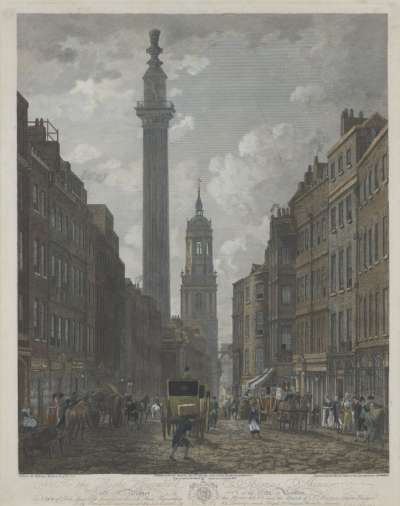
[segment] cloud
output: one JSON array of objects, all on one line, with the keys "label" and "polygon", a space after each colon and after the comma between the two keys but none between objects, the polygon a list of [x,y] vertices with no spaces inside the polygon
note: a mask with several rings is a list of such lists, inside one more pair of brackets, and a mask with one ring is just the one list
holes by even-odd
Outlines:
[{"label": "cloud", "polygon": [[142,225],[140,224],[135,224],[135,225],[131,227],[125,235],[124,238],[124,243],[129,246],[133,247],[139,250],[140,249],[142,248]]},{"label": "cloud", "polygon": [[[70,95],[83,97],[84,100],[81,101],[81,106],[85,112],[92,114],[101,104],[106,106],[113,102],[114,109],[122,101],[124,104],[126,99],[132,99],[134,94],[134,88],[123,88],[121,79],[117,77],[119,73],[114,73],[110,72],[102,72],[93,78],[91,77],[86,80],[82,80],[78,79],[73,87],[70,91]],[[104,77],[111,73],[113,77]]]},{"label": "cloud", "polygon": [[247,246],[245,237],[237,237],[234,239],[230,239],[224,242],[220,248],[218,253],[217,258],[219,262],[219,269],[223,268],[223,264],[226,264],[225,268],[227,267],[234,272],[238,272],[238,267],[234,262],[234,257],[237,252],[241,251],[245,252],[247,250]]},{"label": "cloud", "polygon": [[181,114],[177,115],[178,122],[173,125],[170,130],[170,138],[171,142],[175,142],[179,140],[183,137],[189,132],[194,130],[194,120],[193,116],[189,115],[184,116]]},{"label": "cloud", "polygon": [[70,47],[64,47],[66,48],[61,48],[60,51],[54,56],[58,59],[57,60],[63,63],[71,63],[77,60],[78,54],[76,50]]},{"label": "cloud", "polygon": [[120,160],[114,159],[109,159],[99,164],[93,168],[88,168],[85,173],[85,178],[91,178],[103,183],[102,184],[126,193],[141,192],[141,169],[137,163],[132,163],[125,166]]},{"label": "cloud", "polygon": [[170,98],[177,96],[182,95],[182,92],[183,93],[181,89],[174,87],[169,91],[168,95],[169,95]]},{"label": "cloud", "polygon": [[200,73],[207,68],[210,63],[210,61],[207,57],[203,56],[185,54],[181,60],[177,60],[171,59],[168,66],[169,70],[168,74],[170,80],[174,80],[178,78],[181,71],[183,71],[192,76],[195,76]]},{"label": "cloud", "polygon": [[102,80],[106,79],[110,80],[119,79],[122,75],[120,71],[114,69],[110,69],[106,70],[102,69],[97,71],[94,77],[94,81],[97,83],[102,81]]},{"label": "cloud", "polygon": [[100,158],[102,154],[96,147],[85,143],[77,145],[67,158],[71,163],[82,164],[86,163],[86,162]]},{"label": "cloud", "polygon": [[322,86],[318,85],[309,85],[305,86],[297,86],[290,96],[290,102],[297,102],[308,105],[312,103],[319,103],[325,100],[327,96],[325,90]]},{"label": "cloud", "polygon": [[119,250],[120,256],[123,261],[125,265],[125,276],[132,279],[133,283],[138,282],[142,285],[142,262],[141,251],[126,245],[121,245]]}]

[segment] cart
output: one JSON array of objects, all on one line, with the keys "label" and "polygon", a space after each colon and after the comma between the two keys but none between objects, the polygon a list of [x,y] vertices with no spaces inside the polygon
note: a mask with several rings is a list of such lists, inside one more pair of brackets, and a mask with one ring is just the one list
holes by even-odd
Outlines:
[{"label": "cart", "polygon": [[199,388],[202,386],[197,380],[168,380],[167,385],[167,397],[162,406],[161,421],[163,437],[169,436],[181,417],[188,416],[193,420],[193,428],[192,433],[201,439],[203,439],[207,424],[208,416],[208,412],[205,411],[208,406],[207,396],[204,389]]}]

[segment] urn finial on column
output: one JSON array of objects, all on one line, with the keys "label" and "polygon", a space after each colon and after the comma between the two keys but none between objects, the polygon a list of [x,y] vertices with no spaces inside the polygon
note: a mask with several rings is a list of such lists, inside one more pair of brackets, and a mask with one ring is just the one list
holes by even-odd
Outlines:
[{"label": "urn finial on column", "polygon": [[147,63],[151,66],[158,66],[162,65],[162,63],[157,56],[162,53],[163,49],[159,47],[158,42],[159,44],[160,30],[158,29],[154,29],[149,32],[150,42],[150,47],[145,51],[152,57]]}]

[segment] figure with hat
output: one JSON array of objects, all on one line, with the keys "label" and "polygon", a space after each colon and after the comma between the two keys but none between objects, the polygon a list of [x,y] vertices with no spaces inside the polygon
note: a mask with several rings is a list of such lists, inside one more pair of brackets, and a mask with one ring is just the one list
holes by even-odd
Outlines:
[{"label": "figure with hat", "polygon": [[250,408],[249,414],[248,418],[249,428],[252,438],[253,438],[257,435],[260,439],[260,414],[257,403],[254,399],[251,403]]}]

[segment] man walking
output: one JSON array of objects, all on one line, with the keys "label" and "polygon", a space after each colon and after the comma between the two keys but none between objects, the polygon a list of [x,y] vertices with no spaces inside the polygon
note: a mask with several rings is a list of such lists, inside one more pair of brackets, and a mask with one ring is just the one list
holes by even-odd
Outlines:
[{"label": "man walking", "polygon": [[170,455],[170,460],[175,460],[175,453],[179,447],[185,447],[184,455],[184,459],[189,459],[189,454],[190,440],[186,437],[188,432],[192,431],[192,420],[188,417],[181,417],[177,425],[172,441],[172,451]]}]

